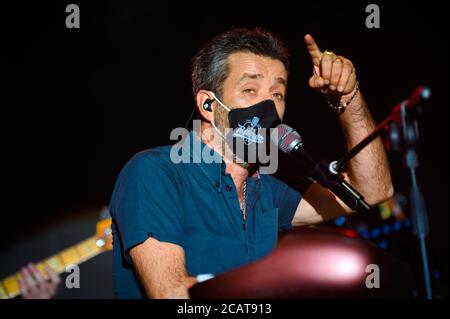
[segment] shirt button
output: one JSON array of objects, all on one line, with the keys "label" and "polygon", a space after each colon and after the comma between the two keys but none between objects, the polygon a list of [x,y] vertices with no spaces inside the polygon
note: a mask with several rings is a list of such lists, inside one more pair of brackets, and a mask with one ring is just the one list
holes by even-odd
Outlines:
[{"label": "shirt button", "polygon": [[217,189],[220,185],[220,183],[219,182],[215,182],[215,187],[217,187]]},{"label": "shirt button", "polygon": [[226,186],[226,190],[229,192],[231,192],[232,188],[231,185],[227,184]]}]

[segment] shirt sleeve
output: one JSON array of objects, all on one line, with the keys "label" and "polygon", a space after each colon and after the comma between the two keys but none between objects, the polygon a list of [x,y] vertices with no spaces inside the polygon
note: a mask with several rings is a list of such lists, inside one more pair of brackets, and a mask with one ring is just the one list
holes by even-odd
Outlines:
[{"label": "shirt sleeve", "polygon": [[149,236],[161,241],[173,243],[181,246],[181,241],[183,233],[182,228],[184,216],[181,204],[180,195],[174,175],[168,164],[164,162],[150,152],[137,154],[129,161],[120,174],[115,187],[110,205],[112,217],[117,229],[121,244],[122,254],[127,262],[131,262],[129,252],[131,248],[145,241]]},{"label": "shirt sleeve", "polygon": [[278,207],[278,231],[284,231],[292,229],[292,220],[294,216],[301,199],[301,194],[297,191],[285,183],[276,178],[271,176],[271,182],[274,205],[274,207]]}]

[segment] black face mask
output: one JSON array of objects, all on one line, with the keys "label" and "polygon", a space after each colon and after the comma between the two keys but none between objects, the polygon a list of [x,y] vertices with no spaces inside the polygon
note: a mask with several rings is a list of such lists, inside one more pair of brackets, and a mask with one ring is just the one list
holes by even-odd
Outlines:
[{"label": "black face mask", "polygon": [[230,149],[237,158],[246,163],[259,163],[258,157],[261,151],[268,155],[270,143],[270,128],[276,127],[281,121],[276,110],[273,100],[264,100],[252,106],[244,108],[235,108],[231,110],[218,99],[215,97],[216,101],[229,112],[228,116],[230,129],[224,136],[217,128],[213,122],[213,126],[225,140]]}]

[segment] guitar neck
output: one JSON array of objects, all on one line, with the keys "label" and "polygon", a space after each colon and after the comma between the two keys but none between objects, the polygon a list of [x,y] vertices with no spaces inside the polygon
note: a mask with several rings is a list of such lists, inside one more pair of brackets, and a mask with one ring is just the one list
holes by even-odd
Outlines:
[{"label": "guitar neck", "polygon": [[[48,276],[45,270],[45,265],[47,265],[59,274],[65,272],[67,265],[77,265],[98,255],[105,250],[105,241],[94,235],[56,254],[49,257],[41,262],[37,263],[36,267],[46,280]],[[19,279],[22,277],[20,271],[7,277],[0,281],[0,299],[6,299],[13,298],[20,295]]]}]

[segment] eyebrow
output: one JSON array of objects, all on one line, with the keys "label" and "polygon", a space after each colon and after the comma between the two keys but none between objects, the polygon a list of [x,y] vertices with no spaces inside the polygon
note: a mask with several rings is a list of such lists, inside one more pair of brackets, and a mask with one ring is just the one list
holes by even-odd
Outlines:
[{"label": "eyebrow", "polygon": [[[248,73],[244,73],[241,78],[240,78],[238,83],[240,83],[245,80],[248,79],[261,79],[265,77],[261,74]],[[281,77],[277,77],[276,80],[276,82],[285,86],[287,86],[287,83],[285,79]]]}]

